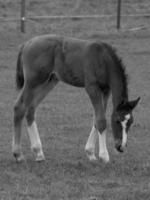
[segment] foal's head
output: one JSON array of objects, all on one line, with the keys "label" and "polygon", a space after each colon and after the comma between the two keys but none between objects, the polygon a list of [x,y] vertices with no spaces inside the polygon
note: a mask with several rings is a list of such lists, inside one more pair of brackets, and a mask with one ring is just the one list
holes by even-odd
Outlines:
[{"label": "foal's head", "polygon": [[112,128],[115,141],[115,145],[116,149],[120,152],[123,152],[125,148],[127,145],[127,134],[131,125],[133,122],[133,117],[132,112],[134,108],[135,108],[138,103],[140,99],[140,98],[137,99],[133,101],[127,102],[124,101],[120,103],[114,111],[112,115],[112,120],[111,118],[112,124]]}]

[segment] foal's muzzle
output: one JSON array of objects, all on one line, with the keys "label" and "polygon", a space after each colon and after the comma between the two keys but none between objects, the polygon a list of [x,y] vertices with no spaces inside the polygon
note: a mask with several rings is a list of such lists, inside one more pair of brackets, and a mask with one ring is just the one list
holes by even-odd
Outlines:
[{"label": "foal's muzzle", "polygon": [[121,142],[116,142],[115,147],[116,148],[118,152],[123,153],[127,145],[127,144],[124,146],[122,146]]},{"label": "foal's muzzle", "polygon": [[115,146],[118,152],[119,151],[121,153],[125,152],[124,151],[124,147],[123,149],[121,145],[115,145]]}]

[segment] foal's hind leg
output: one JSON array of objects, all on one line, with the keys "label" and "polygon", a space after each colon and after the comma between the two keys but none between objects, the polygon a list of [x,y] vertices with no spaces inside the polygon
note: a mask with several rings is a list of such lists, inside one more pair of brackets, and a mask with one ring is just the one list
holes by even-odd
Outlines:
[{"label": "foal's hind leg", "polygon": [[39,134],[37,126],[35,119],[35,109],[33,105],[31,105],[28,109],[26,118],[27,120],[27,128],[30,141],[31,145],[31,149],[35,155],[36,157],[36,161],[41,161],[45,159],[44,154],[42,149],[42,145]]},{"label": "foal's hind leg", "polygon": [[26,117],[27,121],[28,131],[29,136],[31,145],[31,149],[35,155],[36,159],[36,161],[41,161],[45,159],[44,154],[42,149],[42,145],[39,134],[37,126],[35,119],[35,112],[37,107],[47,94],[50,90],[52,90],[57,83],[59,81],[54,77],[49,81],[51,82],[46,82],[42,85],[38,87],[34,90],[34,97],[27,111]]},{"label": "foal's hind leg", "polygon": [[90,160],[92,159],[90,158],[95,158],[95,153],[94,155],[96,139],[97,132],[98,133],[99,139],[99,156],[104,162],[108,162],[109,160],[109,156],[108,151],[106,145],[106,124],[105,111],[105,107],[104,102],[103,95],[98,85],[96,84],[91,84],[93,85],[88,85],[86,88],[86,90],[91,100],[92,104],[94,108],[94,125],[92,130],[95,130],[91,132],[87,142],[85,149]]},{"label": "foal's hind leg", "polygon": [[21,149],[21,132],[22,122],[25,115],[26,109],[27,111],[27,106],[30,102],[30,98],[27,98],[30,96],[26,95],[29,93],[27,89],[28,88],[24,88],[17,100],[14,107],[14,132],[12,146],[12,151],[17,161],[19,161],[23,160],[23,155]]}]

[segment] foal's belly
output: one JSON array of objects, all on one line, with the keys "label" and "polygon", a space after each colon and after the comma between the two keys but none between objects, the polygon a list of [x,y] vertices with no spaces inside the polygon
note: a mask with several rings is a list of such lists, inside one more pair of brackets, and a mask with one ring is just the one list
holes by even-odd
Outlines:
[{"label": "foal's belly", "polygon": [[73,86],[80,87],[84,87],[84,76],[83,69],[78,69],[78,67],[76,68],[72,66],[62,65],[63,66],[59,66],[56,71],[55,73],[56,73],[57,78],[63,82],[64,82]]},{"label": "foal's belly", "polygon": [[83,57],[80,52],[76,51],[75,52],[71,52],[59,55],[56,60],[55,64],[55,68],[54,70],[58,79],[64,82],[77,87],[84,87],[84,71],[85,65]]}]

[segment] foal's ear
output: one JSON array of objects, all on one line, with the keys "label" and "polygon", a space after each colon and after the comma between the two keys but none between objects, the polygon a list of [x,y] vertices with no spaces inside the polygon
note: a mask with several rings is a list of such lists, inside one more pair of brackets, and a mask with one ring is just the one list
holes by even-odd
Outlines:
[{"label": "foal's ear", "polygon": [[137,105],[140,99],[140,98],[139,96],[136,100],[130,101],[127,103],[127,107],[128,106],[130,110],[133,110]]},{"label": "foal's ear", "polygon": [[117,110],[120,111],[125,111],[130,112],[135,108],[138,103],[140,99],[140,98],[139,96],[136,100],[130,101],[129,102],[123,101],[117,106]]}]

